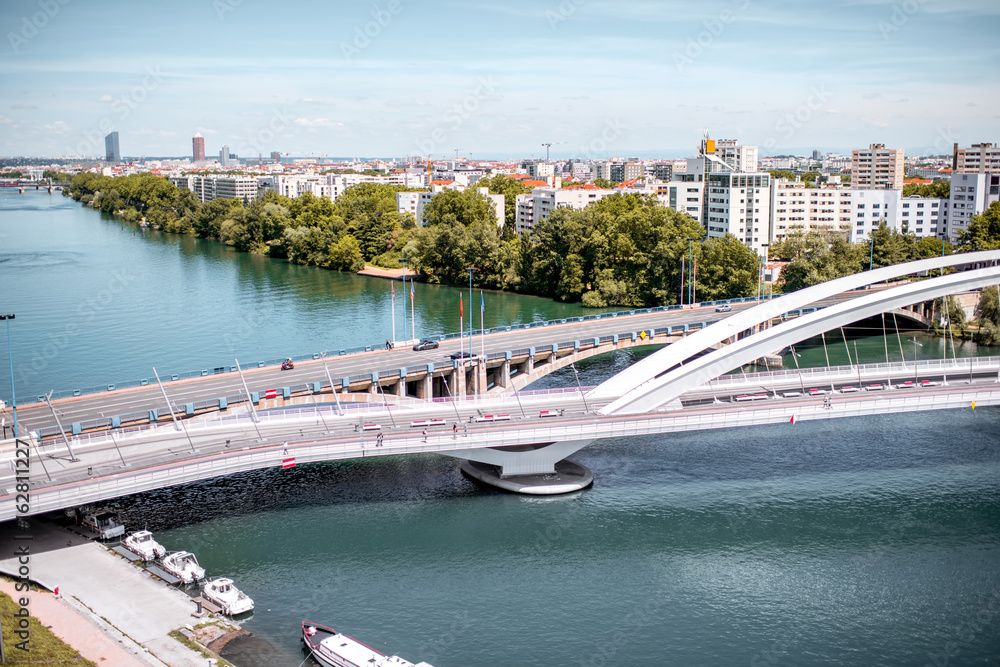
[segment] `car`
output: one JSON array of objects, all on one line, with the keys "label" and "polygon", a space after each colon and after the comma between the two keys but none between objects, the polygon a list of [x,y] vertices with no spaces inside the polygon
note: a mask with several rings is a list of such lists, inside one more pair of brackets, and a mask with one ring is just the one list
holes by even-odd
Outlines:
[{"label": "car", "polygon": [[421,341],[414,345],[412,349],[415,351],[421,351],[437,349],[439,347],[439,343],[436,341],[428,339],[422,339]]},{"label": "car", "polygon": [[450,358],[454,360],[461,359],[476,359],[477,355],[464,350],[460,350],[451,354]]},{"label": "car", "polygon": [[717,312],[730,312],[732,309],[731,305],[727,304],[722,304],[724,305],[717,306],[715,310]]}]

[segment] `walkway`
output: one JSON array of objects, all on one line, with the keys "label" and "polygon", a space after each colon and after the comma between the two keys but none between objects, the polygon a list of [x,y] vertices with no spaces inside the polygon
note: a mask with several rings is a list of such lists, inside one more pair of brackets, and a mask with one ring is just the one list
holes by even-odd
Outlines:
[{"label": "walkway", "polygon": [[[188,596],[153,579],[138,568],[103,547],[49,523],[33,521],[29,529],[31,578],[50,588],[59,587],[61,600],[46,592],[29,593],[29,611],[84,656],[100,664],[187,667],[204,667],[207,659],[168,636],[169,632],[196,621],[191,615],[195,607]],[[15,546],[24,542],[14,540],[14,534],[24,534],[13,521],[0,525],[0,549],[4,555],[15,553]],[[16,573],[18,566],[15,558],[0,561],[0,570],[6,574]],[[16,598],[23,594],[14,595],[14,584],[4,582],[0,589]]]}]

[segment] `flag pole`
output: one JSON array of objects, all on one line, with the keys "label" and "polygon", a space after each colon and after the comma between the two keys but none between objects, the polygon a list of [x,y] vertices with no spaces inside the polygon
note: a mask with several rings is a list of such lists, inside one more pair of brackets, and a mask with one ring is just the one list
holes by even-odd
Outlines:
[{"label": "flag pole", "polygon": [[485,360],[485,329],[484,320],[485,306],[483,292],[481,289],[481,357]]},{"label": "flag pole", "polygon": [[414,300],[414,289],[413,280],[411,276],[410,283],[410,289],[411,311],[411,335],[413,340],[416,341],[415,330]]},{"label": "flag pole", "polygon": [[393,346],[396,342],[395,315],[395,298],[394,281],[391,281],[392,299],[392,336]]}]

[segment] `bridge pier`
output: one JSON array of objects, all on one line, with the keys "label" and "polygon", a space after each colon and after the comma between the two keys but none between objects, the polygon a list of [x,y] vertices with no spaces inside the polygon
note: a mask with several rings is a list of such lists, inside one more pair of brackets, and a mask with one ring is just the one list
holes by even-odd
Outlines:
[{"label": "bridge pier", "polygon": [[593,482],[593,474],[584,466],[566,458],[594,441],[582,440],[503,447],[446,451],[440,453],[457,458],[463,459],[460,467],[464,473],[480,482],[508,491],[532,495],[555,495],[574,492],[589,487]]}]

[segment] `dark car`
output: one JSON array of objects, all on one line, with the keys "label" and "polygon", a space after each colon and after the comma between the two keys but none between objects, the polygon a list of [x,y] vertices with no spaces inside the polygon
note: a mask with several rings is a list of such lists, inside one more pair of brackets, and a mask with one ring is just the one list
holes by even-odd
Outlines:
[{"label": "dark car", "polygon": [[730,312],[732,309],[730,305],[726,304],[716,307],[715,311],[718,312]]},{"label": "dark car", "polygon": [[452,359],[463,359],[467,358],[470,359],[474,359],[478,356],[465,350],[461,350],[451,354],[450,357]]},{"label": "dark car", "polygon": [[424,339],[414,345],[412,349],[415,351],[421,351],[437,349],[439,346],[438,342],[433,340],[428,339]]}]

